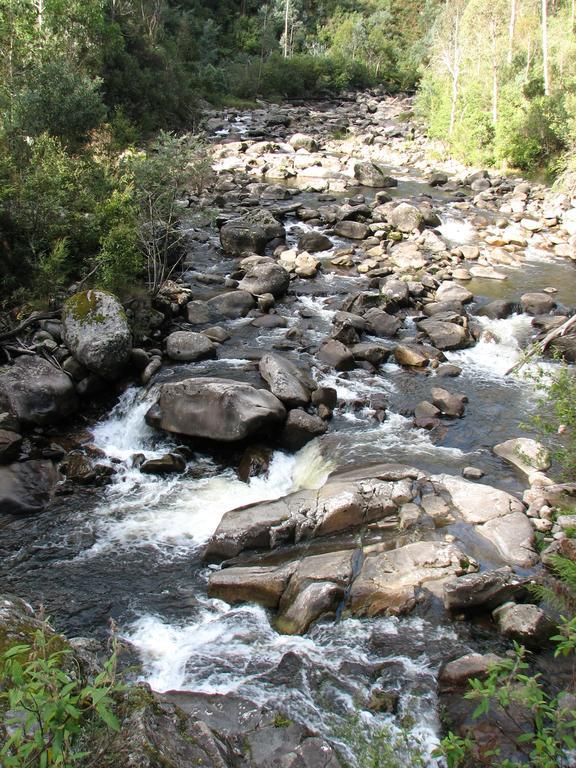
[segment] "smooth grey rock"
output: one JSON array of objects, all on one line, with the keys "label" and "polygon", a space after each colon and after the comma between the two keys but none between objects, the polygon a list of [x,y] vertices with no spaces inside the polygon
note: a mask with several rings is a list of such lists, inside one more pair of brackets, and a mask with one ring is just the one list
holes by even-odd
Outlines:
[{"label": "smooth grey rock", "polygon": [[199,333],[182,331],[176,331],[169,335],[166,340],[166,352],[169,358],[176,361],[189,362],[200,360],[216,356],[217,346],[209,339],[204,335]]},{"label": "smooth grey rock", "polygon": [[255,264],[248,268],[244,277],[239,284],[239,289],[255,295],[271,294],[276,298],[283,296],[288,289],[290,282],[290,276],[287,270],[279,264],[273,263],[265,263],[261,264]]},{"label": "smooth grey rock", "polygon": [[318,415],[310,414],[299,408],[290,411],[281,434],[280,439],[281,444],[290,451],[297,451],[313,439],[323,434],[327,431],[327,424]]},{"label": "smooth grey rock", "polygon": [[46,425],[56,423],[74,413],[78,408],[78,401],[73,383],[70,377],[43,358],[22,355],[12,366],[0,372],[0,410],[7,411],[14,415],[21,423],[28,425]]},{"label": "smooth grey rock", "polygon": [[398,181],[387,174],[384,167],[372,162],[357,162],[354,168],[354,175],[359,184],[370,187],[381,188],[398,187]]},{"label": "smooth grey rock", "polygon": [[275,396],[289,407],[294,408],[307,405],[310,401],[312,391],[316,389],[316,384],[310,374],[288,359],[275,353],[267,353],[261,359],[259,365],[260,374],[267,383],[271,391]]},{"label": "smooth grey rock", "polygon": [[256,388],[243,382],[216,378],[191,378],[179,382],[162,384],[159,401],[147,418],[153,423],[168,432],[226,442],[241,440],[266,430],[276,428],[284,421],[286,413],[283,405],[274,395],[266,390]]},{"label": "smooth grey rock", "polygon": [[0,467],[0,512],[11,514],[28,514],[41,512],[52,500],[58,477],[56,469],[52,462],[33,460]]},{"label": "smooth grey rock", "polygon": [[424,218],[420,211],[414,206],[407,203],[402,203],[391,210],[388,215],[388,221],[394,228],[403,233],[408,234],[415,230],[421,230],[424,224]]}]

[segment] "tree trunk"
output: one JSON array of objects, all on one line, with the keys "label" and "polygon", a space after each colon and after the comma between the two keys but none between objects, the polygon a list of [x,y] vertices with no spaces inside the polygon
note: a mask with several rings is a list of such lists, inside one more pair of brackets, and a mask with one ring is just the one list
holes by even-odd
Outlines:
[{"label": "tree trunk", "polygon": [[[508,52],[507,61],[508,65],[512,65],[513,53],[513,47],[515,32],[517,12],[517,0],[511,0],[510,11],[509,36],[508,47]],[[576,3],[576,0],[572,1]]]},{"label": "tree trunk", "polygon": [[285,0],[285,8],[284,31],[284,58],[288,58],[289,46],[289,20],[290,0]]},{"label": "tree trunk", "polygon": [[461,12],[458,8],[453,23],[453,42],[452,65],[451,71],[452,77],[452,87],[451,106],[449,130],[449,136],[452,136],[454,130],[456,115],[456,111],[459,92],[460,66],[461,53],[460,44],[460,30]]},{"label": "tree trunk", "polygon": [[42,30],[44,17],[44,0],[37,0],[37,9],[38,13],[37,18],[37,22],[39,30]]},{"label": "tree trunk", "polygon": [[576,23],[576,0],[572,0],[571,5],[571,31],[574,32]]},{"label": "tree trunk", "polygon": [[547,97],[550,93],[550,80],[549,69],[548,46],[548,0],[542,0],[542,49],[543,61],[544,83],[544,92]]}]

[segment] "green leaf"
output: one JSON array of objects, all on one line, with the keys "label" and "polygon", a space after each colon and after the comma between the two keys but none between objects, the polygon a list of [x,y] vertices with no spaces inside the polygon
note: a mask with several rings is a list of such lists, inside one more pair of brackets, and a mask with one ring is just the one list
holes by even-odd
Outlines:
[{"label": "green leaf", "polygon": [[96,709],[97,713],[104,723],[110,728],[116,732],[120,730],[120,725],[119,721],[115,715],[108,709],[104,705],[99,705]]}]

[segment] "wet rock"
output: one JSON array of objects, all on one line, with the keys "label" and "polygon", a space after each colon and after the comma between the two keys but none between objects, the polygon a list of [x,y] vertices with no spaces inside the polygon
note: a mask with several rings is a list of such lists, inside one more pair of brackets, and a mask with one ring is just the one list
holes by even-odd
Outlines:
[{"label": "wet rock", "polygon": [[311,253],[320,252],[330,250],[333,246],[332,241],[325,235],[319,232],[313,231],[304,234],[298,241],[298,249],[301,251],[305,251]]},{"label": "wet rock", "polygon": [[427,401],[421,401],[416,407],[414,411],[414,425],[419,428],[429,430],[436,428],[439,424],[440,410],[433,404]]},{"label": "wet rock", "polygon": [[92,483],[96,480],[96,472],[90,459],[83,453],[79,451],[69,453],[61,468],[68,480],[81,485],[88,485]]},{"label": "wet rock", "polygon": [[188,303],[186,306],[187,321],[193,325],[201,325],[209,323],[211,319],[210,309],[206,302],[194,300]]},{"label": "wet rock", "polygon": [[421,230],[424,224],[424,219],[421,213],[416,207],[406,203],[402,203],[391,210],[388,215],[388,221],[395,229],[403,233],[408,234],[415,230]]},{"label": "wet rock", "polygon": [[485,654],[471,653],[446,663],[440,668],[438,675],[438,687],[441,692],[450,692],[456,690],[463,690],[468,688],[468,684],[471,679],[484,679],[495,665],[503,661],[503,658],[495,654]]},{"label": "wet rock", "polygon": [[248,482],[253,477],[258,477],[267,474],[269,468],[271,456],[271,449],[262,447],[252,447],[246,449],[238,467],[238,478],[244,482]]},{"label": "wet rock", "polygon": [[236,319],[246,316],[252,309],[256,307],[256,302],[252,294],[246,291],[238,290],[221,294],[209,300],[207,304],[211,318]]},{"label": "wet rock", "polygon": [[259,365],[260,374],[267,383],[272,393],[290,408],[295,408],[306,405],[310,402],[312,390],[316,389],[316,384],[310,374],[285,357],[272,353],[267,353],[261,359]]},{"label": "wet rock", "polygon": [[320,348],[316,356],[319,360],[328,364],[338,370],[343,371],[352,370],[355,366],[353,354],[344,344],[336,340],[327,340]]},{"label": "wet rock", "polygon": [[436,370],[436,376],[442,378],[446,377],[451,378],[459,377],[463,370],[458,366],[451,364],[444,364],[439,366]]},{"label": "wet rock", "polygon": [[389,278],[381,288],[381,294],[388,308],[393,312],[396,308],[400,308],[410,304],[410,292],[408,284],[406,282],[393,278]]},{"label": "wet rock", "polygon": [[543,315],[548,314],[556,308],[557,304],[551,296],[545,293],[532,292],[530,293],[523,294],[520,299],[520,303],[523,311],[530,315]]},{"label": "wet rock", "polygon": [[520,310],[520,306],[515,302],[503,300],[495,300],[479,309],[477,313],[480,316],[485,316],[494,319],[506,319]]},{"label": "wet rock", "polygon": [[519,469],[527,475],[531,474],[535,471],[546,471],[551,465],[549,452],[540,442],[527,438],[514,438],[497,445],[493,449],[495,454]]},{"label": "wet rock", "polygon": [[208,596],[220,599],[232,604],[240,602],[254,602],[269,608],[277,608],[290,579],[296,568],[296,562],[284,566],[276,567],[261,567],[255,566],[226,568],[211,574],[208,587]]},{"label": "wet rock", "polygon": [[19,434],[10,430],[0,429],[0,464],[8,464],[17,459],[19,455],[23,440],[22,436]]},{"label": "wet rock", "polygon": [[255,504],[228,512],[223,517],[214,535],[208,544],[205,557],[209,561],[234,557],[244,550],[260,548],[272,548],[283,542],[328,535],[355,528],[370,522],[397,515],[401,506],[412,501],[416,494],[411,480],[419,476],[418,470],[400,465],[384,465],[332,478],[319,490],[302,490],[275,501]]},{"label": "wet rock", "polygon": [[427,181],[430,186],[435,187],[439,187],[443,186],[448,183],[448,175],[443,172],[434,172],[428,177]]},{"label": "wet rock", "polygon": [[45,425],[55,423],[73,414],[78,409],[78,401],[73,383],[70,377],[43,358],[28,356],[22,356],[10,367],[0,372],[0,410],[10,411],[21,423],[28,425]]},{"label": "wet rock", "polygon": [[147,415],[147,420],[168,432],[226,442],[238,441],[267,430],[276,428],[285,420],[285,409],[281,402],[271,393],[242,382],[215,378],[192,378],[162,385],[159,401]]},{"label": "wet rock", "polygon": [[367,225],[360,222],[348,220],[341,220],[334,227],[334,231],[338,236],[355,240],[364,240],[369,234],[369,229]]},{"label": "wet rock", "polygon": [[398,182],[387,174],[384,167],[372,162],[357,162],[354,168],[354,175],[359,184],[363,186],[379,188],[386,188],[398,186]]},{"label": "wet rock", "polygon": [[[209,768],[222,768],[233,763],[238,768],[270,768],[275,765],[287,768],[340,768],[340,763],[333,749],[323,740],[310,731],[306,726],[298,724],[277,711],[266,709],[252,702],[230,694],[225,695],[181,692],[171,692],[163,696],[180,707],[195,720],[215,734],[220,744],[224,744],[225,750],[223,762],[219,764],[198,758],[183,762],[176,766],[168,765],[161,768],[183,768],[194,765],[205,766]],[[294,680],[294,670],[288,676],[288,680]],[[145,764],[142,768],[153,768]]]},{"label": "wet rock", "polygon": [[378,344],[366,342],[355,344],[351,349],[355,362],[362,361],[368,362],[374,366],[377,367],[387,360],[391,353],[389,349]]},{"label": "wet rock", "polygon": [[318,416],[310,414],[299,408],[290,411],[280,437],[280,442],[282,446],[292,451],[297,451],[313,439],[323,434],[327,431],[327,424]]},{"label": "wet rock", "polygon": [[189,362],[216,357],[217,346],[203,334],[193,332],[177,331],[169,335],[166,340],[166,352],[169,358],[176,361]]},{"label": "wet rock", "polygon": [[486,475],[484,471],[480,469],[475,467],[470,466],[466,467],[462,470],[462,474],[465,479],[472,480],[479,480]]},{"label": "wet rock", "polygon": [[431,590],[436,593],[441,589],[443,581],[447,578],[477,570],[477,564],[454,545],[442,542],[423,541],[403,546],[394,550],[366,557],[361,570],[350,591],[350,610],[356,615],[374,616],[382,613],[403,614],[413,609],[419,598],[421,589]]},{"label": "wet rock", "polygon": [[352,578],[354,552],[346,551],[319,555],[305,558],[298,565],[280,601],[279,612],[275,623],[278,630],[285,634],[303,634],[311,624],[323,615],[335,611],[341,601]]},{"label": "wet rock", "polygon": [[400,320],[384,311],[376,308],[372,308],[365,311],[364,318],[368,325],[368,332],[373,335],[386,338],[391,338],[396,335],[402,324]]},{"label": "wet rock", "polygon": [[439,320],[431,319],[418,323],[418,327],[429,337],[432,343],[437,349],[446,350],[460,349],[469,345],[469,340],[466,331],[461,325],[450,322],[443,322]]},{"label": "wet rock", "polygon": [[440,409],[443,415],[453,418],[460,418],[464,415],[465,405],[467,399],[466,395],[454,394],[442,388],[434,387],[431,392],[433,405]]},{"label": "wet rock", "polygon": [[6,514],[29,514],[41,512],[52,500],[58,478],[56,469],[51,461],[34,460],[0,467],[0,511]]},{"label": "wet rock", "polygon": [[186,462],[182,455],[178,453],[169,453],[159,458],[146,460],[140,466],[141,473],[155,475],[163,475],[183,472],[186,468]]},{"label": "wet rock", "polygon": [[427,366],[431,359],[434,359],[433,354],[426,348],[420,345],[414,344],[399,344],[394,351],[394,355],[396,360],[399,365],[407,367],[420,368]]},{"label": "wet rock", "polygon": [[509,566],[499,569],[481,573],[465,575],[446,582],[444,586],[444,605],[447,610],[457,612],[491,611],[500,605],[511,600],[521,600],[526,597],[530,579],[517,575]]},{"label": "wet rock", "polygon": [[255,295],[271,294],[276,298],[283,296],[288,289],[290,282],[290,277],[288,271],[278,264],[272,263],[265,263],[261,264],[255,264],[248,269],[245,276],[239,283],[239,289]]},{"label": "wet rock", "polygon": [[504,636],[530,647],[538,647],[547,642],[554,631],[555,627],[554,623],[548,615],[540,608],[535,605],[527,604],[518,605],[512,602],[500,606],[494,611],[493,615],[500,631]]},{"label": "wet rock", "polygon": [[76,360],[88,370],[107,380],[116,379],[124,372],[129,362],[132,345],[132,338],[125,311],[118,299],[111,294],[100,291],[89,290],[72,296],[64,304],[62,319],[62,334],[64,342]]},{"label": "wet rock", "polygon": [[337,407],[337,392],[334,388],[328,387],[318,387],[312,394],[312,403],[317,406],[323,405],[331,410]]},{"label": "wet rock", "polygon": [[473,300],[474,295],[467,289],[455,282],[449,281],[444,281],[438,288],[436,292],[436,299],[438,302],[449,301],[455,301],[464,304]]},{"label": "wet rock", "polygon": [[284,227],[270,214],[258,216],[251,215],[232,220],[223,225],[220,231],[220,242],[225,252],[237,256],[247,253],[264,254],[267,243],[274,238],[284,236]]}]

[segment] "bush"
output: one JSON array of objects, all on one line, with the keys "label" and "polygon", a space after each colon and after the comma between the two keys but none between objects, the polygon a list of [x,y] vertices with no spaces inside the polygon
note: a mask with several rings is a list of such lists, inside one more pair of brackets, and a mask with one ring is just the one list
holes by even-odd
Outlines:
[{"label": "bush", "polygon": [[86,141],[90,131],[100,125],[106,114],[100,91],[101,80],[89,76],[82,72],[76,63],[66,57],[49,52],[48,58],[42,58],[38,66],[31,69],[27,74],[25,86],[16,93],[12,104],[11,115],[11,129],[27,136],[37,137],[45,132],[60,139],[70,147],[77,147]]},{"label": "bush", "polygon": [[77,751],[82,732],[99,721],[112,730],[119,730],[119,724],[114,712],[114,694],[123,689],[116,679],[117,654],[115,649],[100,673],[91,679],[85,675],[69,649],[62,647],[62,638],[39,629],[35,634],[33,643],[14,646],[4,653],[0,662],[0,703],[6,712],[7,739],[0,750],[0,757],[5,768],[55,767],[66,768],[79,763],[87,754]]}]

